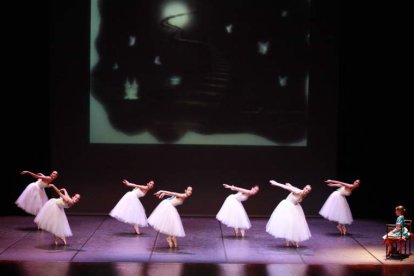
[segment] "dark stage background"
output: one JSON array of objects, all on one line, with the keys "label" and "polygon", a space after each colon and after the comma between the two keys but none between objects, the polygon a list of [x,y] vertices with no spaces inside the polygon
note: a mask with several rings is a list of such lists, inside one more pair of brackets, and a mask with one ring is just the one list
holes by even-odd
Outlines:
[{"label": "dark stage background", "polygon": [[[316,215],[326,198],[334,190],[323,183],[328,177],[350,182],[359,177],[363,183],[348,200],[356,218],[380,218],[394,220],[393,208],[397,204],[406,204],[410,212],[414,205],[408,190],[407,167],[400,157],[405,148],[395,134],[401,137],[401,131],[393,121],[401,111],[394,104],[396,98],[386,98],[381,94],[372,92],[386,86],[386,79],[369,78],[367,70],[380,70],[373,65],[377,60],[368,53],[375,45],[363,30],[372,30],[365,24],[360,29],[351,27],[349,13],[355,22],[361,22],[358,12],[337,1],[311,1],[310,91],[307,147],[208,146],[180,145],[143,145],[89,144],[89,7],[89,1],[49,1],[48,6],[33,5],[32,13],[27,8],[24,26],[11,31],[10,51],[16,58],[9,67],[14,73],[10,79],[16,88],[5,96],[12,110],[3,116],[7,142],[4,146],[12,153],[6,154],[4,193],[1,209],[3,215],[25,214],[13,204],[20,193],[32,179],[18,174],[22,170],[48,173],[55,168],[61,173],[55,185],[66,188],[71,193],[80,192],[83,198],[78,205],[68,210],[68,213],[85,214],[107,214],[128,189],[120,183],[123,178],[143,184],[152,178],[156,184],[155,189],[182,191],[188,184],[193,186],[194,194],[179,210],[184,215],[214,215],[230,192],[220,187],[223,182],[248,188],[254,184],[260,185],[261,192],[244,203],[249,215],[269,216],[279,201],[287,196],[287,191],[270,186],[268,180],[273,179],[302,187],[309,182],[313,187],[312,193],[302,204],[307,215]],[[158,204],[159,200],[147,194],[142,201],[148,213]],[[38,18],[49,18],[45,22]]]}]

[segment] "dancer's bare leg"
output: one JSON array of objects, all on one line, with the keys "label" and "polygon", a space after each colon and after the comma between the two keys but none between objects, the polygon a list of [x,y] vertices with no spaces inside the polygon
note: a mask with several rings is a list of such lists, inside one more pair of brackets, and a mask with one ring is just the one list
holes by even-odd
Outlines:
[{"label": "dancer's bare leg", "polygon": [[242,237],[245,237],[245,229],[241,229],[240,232]]},{"label": "dancer's bare leg", "polygon": [[290,247],[290,241],[288,240],[286,240],[286,247]]},{"label": "dancer's bare leg", "polygon": [[134,225],[134,229],[137,235],[138,235],[142,234],[140,232],[139,225],[135,224]]},{"label": "dancer's bare leg", "polygon": [[296,249],[297,248],[299,248],[299,242],[295,242]]},{"label": "dancer's bare leg", "polygon": [[235,236],[238,237],[239,231],[239,229],[238,228],[234,228]]},{"label": "dancer's bare leg", "polygon": [[337,228],[340,232],[341,235],[345,234],[343,232],[342,226],[343,225],[339,224],[338,223]]},{"label": "dancer's bare leg", "polygon": [[169,235],[166,239],[170,248],[172,248],[174,244],[173,243],[171,235],[170,237]]},{"label": "dancer's bare leg", "polygon": [[174,247],[177,248],[178,246],[177,240],[175,236],[172,236],[172,242]]}]

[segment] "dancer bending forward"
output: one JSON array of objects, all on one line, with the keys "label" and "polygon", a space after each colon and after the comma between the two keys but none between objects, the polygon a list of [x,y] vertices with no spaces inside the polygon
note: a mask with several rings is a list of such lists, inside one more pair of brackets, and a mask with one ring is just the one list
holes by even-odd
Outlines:
[{"label": "dancer bending forward", "polygon": [[138,185],[130,182],[124,179],[122,182],[125,185],[134,189],[128,192],[120,199],[116,205],[111,211],[109,215],[120,221],[128,224],[132,224],[137,235],[141,234],[139,227],[147,227],[147,217],[143,206],[139,199],[140,198],[146,195],[149,190],[153,188],[155,182],[151,181],[144,185]]},{"label": "dancer bending forward", "polygon": [[34,178],[38,180],[29,184],[28,184],[16,201],[16,205],[28,213],[33,215],[37,215],[40,210],[43,206],[48,200],[47,194],[46,194],[45,190],[49,185],[51,183],[58,177],[58,171],[53,171],[50,175],[46,176],[41,173],[33,173],[29,171],[22,171],[21,174],[29,174]]},{"label": "dancer bending forward", "polygon": [[192,193],[192,187],[188,186],[183,193],[179,193],[162,190],[158,191],[154,195],[161,199],[165,196],[169,196],[170,197],[161,201],[148,218],[147,222],[156,230],[163,234],[167,235],[167,241],[170,248],[174,248],[178,247],[178,245],[176,237],[184,237],[185,233],[180,216],[175,206],[181,205]]},{"label": "dancer bending forward", "polygon": [[266,226],[266,232],[272,235],[276,238],[284,238],[286,241],[286,246],[290,246],[290,242],[294,242],[296,247],[299,247],[299,242],[310,239],[311,235],[303,210],[300,203],[311,191],[311,186],[307,185],[302,189],[295,187],[288,183],[284,184],[279,183],[270,179],[270,183],[275,186],[288,190],[291,193],[277,205],[272,214]]},{"label": "dancer bending forward", "polygon": [[38,226],[40,228],[50,232],[54,235],[54,242],[57,246],[59,239],[63,241],[64,245],[68,244],[66,243],[66,237],[72,236],[72,232],[64,209],[72,207],[74,204],[78,203],[80,199],[80,194],[75,194],[72,198],[68,193],[65,188],[59,189],[53,184],[49,184],[57,193],[61,197],[57,198],[53,198],[49,199],[46,203],[41,209],[35,218],[34,221]]},{"label": "dancer bending forward", "polygon": [[332,192],[325,202],[320,211],[319,214],[328,220],[337,222],[337,228],[341,235],[346,235],[347,231],[346,224],[352,224],[353,220],[352,214],[349,205],[347,201],[346,196],[350,196],[353,190],[360,186],[360,180],[357,179],[351,184],[338,181],[334,180],[326,180],[327,185],[331,187],[339,187],[336,191]]},{"label": "dancer bending forward", "polygon": [[251,196],[256,195],[260,188],[256,185],[249,190],[237,187],[233,185],[223,184],[224,187],[233,191],[237,191],[237,193],[229,195],[225,200],[219,211],[216,216],[217,220],[224,224],[228,227],[234,228],[235,237],[239,236],[239,230],[242,237],[246,236],[245,235],[245,231],[251,227],[251,224],[248,216],[243,206],[242,202],[247,200]]}]

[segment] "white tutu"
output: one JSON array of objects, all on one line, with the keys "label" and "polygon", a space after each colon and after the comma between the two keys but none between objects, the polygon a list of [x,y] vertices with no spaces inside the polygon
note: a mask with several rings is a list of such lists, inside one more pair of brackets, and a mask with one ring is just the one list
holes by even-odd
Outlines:
[{"label": "white tutu", "polygon": [[337,190],[332,193],[325,202],[320,211],[319,214],[328,220],[337,222],[341,224],[352,224],[353,220],[352,214],[348,203],[345,196],[341,194],[341,190]]},{"label": "white tutu", "polygon": [[283,238],[290,241],[299,242],[310,239],[311,235],[303,210],[300,204],[295,202],[293,198],[293,194],[289,194],[288,198],[282,200],[274,210],[266,226],[266,232],[272,235],[276,238]]},{"label": "white tutu", "polygon": [[40,210],[47,201],[48,199],[47,195],[44,189],[47,185],[39,179],[35,182],[30,183],[21,194],[16,201],[16,205],[28,213],[33,215],[37,215]]},{"label": "white tutu", "polygon": [[67,237],[72,236],[71,228],[70,227],[64,210],[65,204],[61,198],[52,198],[46,202],[46,203],[39,212],[37,216],[35,217],[34,221],[40,228],[50,232],[59,237]]},{"label": "white tutu", "polygon": [[143,206],[139,199],[141,197],[145,195],[140,189],[134,189],[134,190],[127,192],[119,201],[116,205],[111,211],[109,215],[113,217],[122,222],[132,224],[136,224],[143,227],[148,226],[147,221],[147,217]]},{"label": "white tutu", "polygon": [[160,203],[154,210],[148,218],[148,222],[153,228],[162,233],[170,236],[183,237],[185,236],[185,234],[181,219],[171,199],[163,199]]},{"label": "white tutu", "polygon": [[224,224],[229,227],[235,228],[248,229],[251,227],[251,224],[247,214],[241,202],[239,197],[243,197],[241,193],[236,193],[238,194],[233,194],[228,196],[224,202],[216,216],[217,220],[218,220]]}]

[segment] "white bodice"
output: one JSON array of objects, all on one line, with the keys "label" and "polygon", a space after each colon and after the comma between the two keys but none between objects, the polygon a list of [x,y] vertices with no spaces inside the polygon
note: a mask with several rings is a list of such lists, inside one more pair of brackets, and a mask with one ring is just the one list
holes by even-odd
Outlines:
[{"label": "white bodice", "polygon": [[302,201],[302,198],[298,195],[293,194],[295,193],[291,193],[287,196],[286,200],[288,200],[294,204],[295,205],[296,205]]},{"label": "white bodice", "polygon": [[39,178],[36,182],[39,188],[43,188],[42,189],[47,187],[48,185],[49,184],[40,179]]},{"label": "white bodice", "polygon": [[168,198],[165,200],[169,200],[173,206],[183,205],[181,204],[183,204],[183,200],[175,197],[176,196],[173,196]]},{"label": "white bodice", "polygon": [[143,197],[145,194],[142,190],[138,188],[135,188],[131,191],[134,193],[135,193],[138,198]]},{"label": "white bodice", "polygon": [[348,190],[344,188],[346,187],[341,187],[337,190],[339,191],[341,195],[345,196],[349,196],[351,194],[351,190]]},{"label": "white bodice", "polygon": [[248,196],[240,192],[239,192],[235,194],[234,195],[234,196],[238,201],[243,202],[241,201],[246,201],[248,197]]},{"label": "white bodice", "polygon": [[55,201],[58,206],[62,208],[69,208],[69,206],[64,202],[62,198],[56,198]]}]

